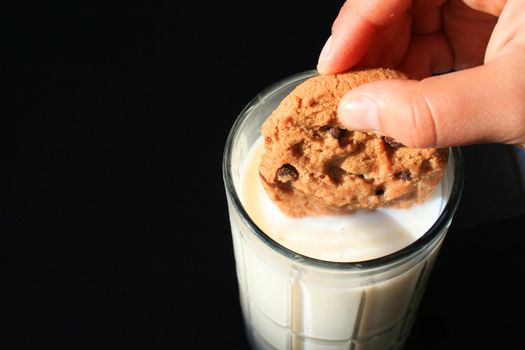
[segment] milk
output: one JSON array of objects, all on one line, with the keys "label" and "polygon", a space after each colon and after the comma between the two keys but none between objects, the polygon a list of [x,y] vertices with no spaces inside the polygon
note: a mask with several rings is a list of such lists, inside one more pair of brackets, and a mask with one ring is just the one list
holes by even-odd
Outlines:
[{"label": "milk", "polygon": [[251,218],[265,233],[280,244],[300,254],[323,260],[339,262],[354,262],[372,259],[387,255],[401,249],[414,241],[427,231],[436,220],[440,213],[442,204],[441,189],[440,184],[436,189],[430,199],[409,209],[381,208],[374,211],[358,211],[352,215],[293,218],[282,213],[266,193],[260,179],[258,172],[258,165],[263,152],[263,141],[262,137],[257,140],[248,153],[241,176],[240,189],[239,193],[244,206]]},{"label": "milk", "polygon": [[[262,142],[260,138],[252,146],[244,159],[237,184],[238,194],[244,208],[253,221],[271,240],[262,241],[240,216],[231,214],[235,212],[230,201],[230,216],[241,303],[246,323],[246,331],[254,349],[347,349],[362,350],[401,349],[414,320],[416,311],[441,240],[435,240],[422,255],[367,269],[328,267],[302,261],[300,256],[294,258],[294,252],[312,258],[334,262],[357,262],[376,258],[393,253],[410,244],[429,229],[442,210],[441,185],[437,189],[430,200],[409,209],[380,209],[372,212],[360,211],[352,215],[296,218],[285,216],[271,201],[260,182],[257,167],[262,151]],[[283,255],[280,245],[291,251]],[[275,247],[269,245],[272,240],[278,243]]]}]

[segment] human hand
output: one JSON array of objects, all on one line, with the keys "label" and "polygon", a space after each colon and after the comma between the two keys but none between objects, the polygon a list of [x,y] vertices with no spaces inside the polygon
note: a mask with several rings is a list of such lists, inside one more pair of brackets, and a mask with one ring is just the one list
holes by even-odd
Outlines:
[{"label": "human hand", "polygon": [[[353,89],[342,98],[339,107],[339,119],[347,127],[364,131],[373,131],[390,136],[408,146],[423,147],[440,147],[478,143],[496,143],[525,144],[525,2],[520,0],[349,0],[343,6],[332,27],[332,34],[322,51],[317,68],[321,74],[336,73],[355,67],[393,67],[405,72],[417,80],[390,80],[373,82]],[[434,76],[430,74],[452,71],[451,73]]]}]

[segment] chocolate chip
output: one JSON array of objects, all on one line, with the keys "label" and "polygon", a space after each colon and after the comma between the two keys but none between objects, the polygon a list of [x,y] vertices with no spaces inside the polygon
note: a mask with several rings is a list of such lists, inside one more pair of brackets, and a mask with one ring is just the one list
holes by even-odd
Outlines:
[{"label": "chocolate chip", "polygon": [[384,188],[378,188],[377,190],[376,188],[375,194],[376,196],[380,196],[384,195],[385,191]]},{"label": "chocolate chip", "polygon": [[407,181],[411,180],[412,176],[409,170],[404,170],[397,173],[396,174],[397,177],[402,180]]},{"label": "chocolate chip", "polygon": [[421,164],[420,167],[420,171],[425,173],[431,171],[432,169],[432,165],[429,160],[425,159],[424,159]]},{"label": "chocolate chip", "polygon": [[337,127],[335,126],[325,125],[321,127],[320,126],[319,131],[323,132],[327,132],[330,136],[336,139],[339,139],[348,135],[348,133],[346,129]]},{"label": "chocolate chip", "polygon": [[384,136],[382,137],[384,142],[393,149],[402,148],[400,147],[405,147],[403,144],[398,142],[392,138],[390,137]]},{"label": "chocolate chip", "polygon": [[330,166],[325,168],[326,173],[331,180],[336,184],[340,184],[343,182],[343,178],[347,173],[346,171],[338,166]]},{"label": "chocolate chip", "polygon": [[299,174],[296,168],[293,166],[289,164],[284,164],[284,165],[280,167],[277,171],[277,176],[279,181],[284,183],[296,180],[298,178]]},{"label": "chocolate chip", "polygon": [[292,154],[295,158],[299,158],[303,156],[304,155],[304,151],[303,149],[304,145],[304,141],[301,141],[297,143],[293,145],[292,144],[291,150]]}]

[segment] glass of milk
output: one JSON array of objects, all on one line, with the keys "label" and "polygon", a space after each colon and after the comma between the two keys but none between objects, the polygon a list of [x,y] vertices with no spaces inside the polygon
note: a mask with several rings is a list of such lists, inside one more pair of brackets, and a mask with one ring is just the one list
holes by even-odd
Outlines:
[{"label": "glass of milk", "polygon": [[459,149],[451,148],[446,171],[432,198],[420,205],[407,209],[383,209],[344,216],[290,218],[281,213],[266,195],[258,178],[257,165],[261,150],[260,126],[286,95],[307,78],[316,75],[316,71],[306,71],[287,78],[271,86],[256,96],[245,108],[235,122],[226,141],[223,163],[223,174],[227,197],[241,304],[248,338],[253,349],[362,350],[402,349],[415,319],[416,313],[434,262],[458,204],[462,188],[463,166]]}]

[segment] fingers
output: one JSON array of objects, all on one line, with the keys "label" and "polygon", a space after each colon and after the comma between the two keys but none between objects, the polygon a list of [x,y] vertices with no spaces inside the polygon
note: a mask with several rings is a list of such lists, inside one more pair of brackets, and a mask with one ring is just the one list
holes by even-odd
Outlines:
[{"label": "fingers", "polygon": [[342,98],[339,108],[339,117],[342,123],[350,128],[366,131],[373,131],[390,136],[404,144],[417,147],[441,147],[476,143],[495,142],[519,144],[525,142],[525,81],[507,67],[516,68],[516,64],[505,62],[495,62],[487,65],[462,71],[429,78],[422,81],[407,81],[397,80],[379,81],[360,86],[352,90]]},{"label": "fingers", "polygon": [[456,70],[464,69],[483,64],[488,43],[491,37],[498,18],[486,13],[478,11],[474,11],[461,1],[449,1],[443,8],[442,16],[443,18],[444,30],[448,38],[450,46],[454,52],[454,66]]},{"label": "fingers", "polygon": [[[483,0],[463,0],[464,4],[473,9],[498,17],[501,13],[503,9],[507,2],[507,0],[489,0],[491,1]],[[461,4],[458,5],[461,6]]]},{"label": "fingers", "polygon": [[398,21],[401,17],[405,16],[411,5],[411,0],[348,0],[342,7],[332,27],[332,34],[321,52],[317,68],[321,74],[328,74],[343,71],[355,65],[363,56],[374,39],[376,31]]},{"label": "fingers", "polygon": [[343,71],[355,65],[361,58],[366,51],[367,47],[374,37],[375,29],[372,24],[361,18],[357,12],[350,6],[350,2],[346,2],[341,11],[334,24],[334,29],[322,50],[318,61],[317,70],[322,74],[330,74]]},{"label": "fingers", "polygon": [[[332,33],[321,52],[317,68],[320,74],[338,73],[355,66],[365,66],[390,65],[397,65],[410,37],[410,30],[407,35],[403,29],[411,23],[412,34],[430,34],[438,32],[444,22],[447,27],[447,33],[451,37],[450,44],[456,53],[455,62],[456,69],[465,69],[482,63],[485,50],[497,18],[502,12],[508,0],[464,0],[460,1],[432,0],[347,0],[341,9],[332,27]],[[386,30],[397,39],[385,41],[383,36]],[[465,22],[471,23],[465,27]],[[390,49],[394,49],[394,55]]]},{"label": "fingers", "polygon": [[410,44],[411,22],[410,17],[407,13],[406,17],[388,27],[378,31],[375,35],[373,42],[369,45],[364,55],[355,66],[358,67],[384,67],[393,68],[399,65],[405,55]]},{"label": "fingers", "polygon": [[413,17],[413,32],[416,34],[425,34],[434,33],[442,29],[442,22],[441,9],[442,5],[447,1],[445,0],[416,0],[414,7],[412,11]]},{"label": "fingers", "polygon": [[449,72],[454,65],[454,55],[445,36],[442,32],[438,33],[413,36],[408,49],[402,61],[397,68],[402,71],[409,74],[412,79],[422,79],[428,77],[433,73],[442,73]]}]

